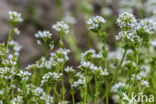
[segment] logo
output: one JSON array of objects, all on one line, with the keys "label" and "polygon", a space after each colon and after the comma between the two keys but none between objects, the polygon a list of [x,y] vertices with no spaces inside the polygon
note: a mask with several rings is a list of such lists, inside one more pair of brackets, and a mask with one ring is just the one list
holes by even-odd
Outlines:
[{"label": "logo", "polygon": [[123,94],[124,98],[123,96],[122,101],[128,101],[130,103],[137,103],[141,102],[139,103],[143,102],[141,103],[146,102],[154,102],[154,95],[145,95],[141,93],[136,94],[135,95],[132,91],[131,98],[130,100],[129,98],[124,92]]}]

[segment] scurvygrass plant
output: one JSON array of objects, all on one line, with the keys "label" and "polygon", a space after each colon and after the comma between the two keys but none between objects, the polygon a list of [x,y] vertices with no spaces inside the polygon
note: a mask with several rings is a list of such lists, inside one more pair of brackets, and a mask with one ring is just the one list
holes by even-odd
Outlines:
[{"label": "scurvygrass plant", "polygon": [[[76,69],[71,66],[67,66],[67,61],[70,60],[69,56],[70,50],[65,48],[63,41],[63,37],[69,34],[70,29],[69,25],[62,21],[58,22],[51,27],[59,33],[60,38],[59,43],[59,48],[53,51],[54,45],[52,40],[53,36],[48,30],[38,31],[35,35],[38,45],[42,46],[45,50],[45,55],[40,58],[34,64],[28,65],[25,69],[20,69],[18,65],[19,52],[22,47],[11,38],[21,32],[15,27],[17,23],[19,23],[23,21],[21,14],[14,11],[9,11],[9,18],[10,30],[7,43],[0,43],[0,104],[77,104],[75,103],[84,104],[104,104],[102,103],[109,104],[111,97],[114,102],[121,104],[138,104],[142,102],[146,101],[146,99],[139,100],[139,96],[134,99],[132,94],[137,94],[141,95],[146,94],[151,94],[156,95],[154,91],[156,88],[155,82],[156,80],[155,74],[156,75],[155,67],[156,63],[156,47],[155,40],[150,37],[154,37],[156,29],[156,22],[149,18],[138,20],[131,14],[126,12],[120,15],[116,22],[121,29],[118,35],[116,35],[116,39],[118,42],[118,50],[122,49],[124,51],[117,51],[113,53],[107,49],[108,34],[102,29],[107,25],[107,21],[101,16],[97,16],[90,18],[87,22],[88,30],[93,32],[99,37],[102,44],[102,48],[98,50],[89,49],[82,53],[81,56],[80,64]],[[67,101],[66,95],[71,95],[71,100]],[[79,101],[76,100],[76,94],[81,96]],[[65,80],[69,82],[69,86],[65,86]],[[149,102],[154,101],[152,97]],[[65,73],[66,73],[68,77],[65,77]]]}]

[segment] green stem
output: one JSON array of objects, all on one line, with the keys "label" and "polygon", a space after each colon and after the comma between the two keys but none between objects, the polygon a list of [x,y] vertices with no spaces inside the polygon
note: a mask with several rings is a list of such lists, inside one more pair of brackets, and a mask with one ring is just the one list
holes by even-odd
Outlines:
[{"label": "green stem", "polygon": [[87,94],[87,85],[86,83],[85,92],[84,103],[85,104],[86,104]]},{"label": "green stem", "polygon": [[72,96],[72,100],[73,104],[75,104],[75,99],[73,91],[74,90],[72,86],[72,83],[70,83],[71,88],[72,92],[71,94]]},{"label": "green stem", "polygon": [[47,40],[45,40],[45,44],[43,45],[45,45],[44,49],[45,47],[44,51],[45,49],[45,58],[47,59],[48,54],[47,49],[48,49],[47,44]]},{"label": "green stem", "polygon": [[99,88],[96,76],[94,76],[95,82],[95,93],[94,104],[96,104],[98,96],[98,86]]},{"label": "green stem", "polygon": [[[62,99],[64,102],[65,98],[65,91],[64,82],[64,78],[62,78],[62,90],[61,88],[62,95]],[[63,75],[63,71],[64,71],[62,67],[62,73]]]},{"label": "green stem", "polygon": [[59,44],[60,48],[63,48],[64,47],[63,42],[63,35],[61,31],[60,36]]},{"label": "green stem", "polygon": [[103,32],[99,31],[98,32],[101,38],[103,45],[103,55],[105,62],[104,60],[105,68],[106,70],[107,68],[107,56],[106,43],[107,36],[106,33],[101,33]]},{"label": "green stem", "polygon": [[106,104],[109,104],[109,96],[108,98],[109,94],[108,96],[109,92],[108,90],[109,88],[108,81],[106,81],[106,90],[107,88],[106,93]]},{"label": "green stem", "polygon": [[[140,49],[143,41],[143,39],[142,39],[137,49],[136,56],[136,67],[135,71],[138,70],[138,66],[139,56]],[[134,86],[133,88],[137,75],[137,74],[136,72],[133,80],[131,89],[129,90],[129,94],[127,95],[130,95],[133,90]]]},{"label": "green stem", "polygon": [[6,56],[6,55],[8,48],[9,43],[11,39],[12,27],[14,26],[10,25],[10,27],[8,39],[5,50],[4,59]]},{"label": "green stem", "polygon": [[55,94],[56,96],[57,94],[57,96],[60,102],[61,100],[59,94],[56,89],[57,85],[58,84],[54,85],[53,91],[54,89],[53,94],[53,104],[55,104],[56,100]]},{"label": "green stem", "polygon": [[53,104],[55,104],[55,89],[53,92]]},{"label": "green stem", "polygon": [[[107,68],[107,55],[104,56],[105,62],[105,71]],[[104,44],[104,53],[107,54],[106,47],[106,42],[102,43]]]},{"label": "green stem", "polygon": [[73,104],[75,104],[75,99],[74,94],[72,94],[72,98]]},{"label": "green stem", "polygon": [[[87,91],[88,93],[87,88],[88,80],[86,75],[86,80],[85,93],[84,100],[84,104],[86,104],[87,96]],[[87,74],[87,73],[86,72],[86,74]]]},{"label": "green stem", "polygon": [[[117,70],[116,71],[114,76],[111,82],[109,87],[108,88],[108,92],[110,88],[113,84],[118,74],[120,67],[121,69],[122,64],[127,52],[127,49],[125,49],[124,53],[121,60]],[[107,93],[107,90],[102,97],[99,104],[103,104],[102,103]]]},{"label": "green stem", "polygon": [[9,94],[8,89],[8,83],[6,81],[6,87],[5,87],[7,100],[10,104],[10,98],[8,94]]}]

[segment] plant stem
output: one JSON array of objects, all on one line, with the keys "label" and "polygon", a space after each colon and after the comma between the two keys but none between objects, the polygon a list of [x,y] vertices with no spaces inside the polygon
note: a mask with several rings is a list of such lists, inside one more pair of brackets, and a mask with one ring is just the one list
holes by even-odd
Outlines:
[{"label": "plant stem", "polygon": [[96,76],[94,76],[95,82],[95,93],[94,104],[96,104],[98,96],[98,86],[99,88]]},{"label": "plant stem", "polygon": [[10,25],[10,27],[8,39],[5,50],[4,59],[6,56],[6,55],[8,48],[9,43],[11,39],[12,27],[14,26]]},{"label": "plant stem", "polygon": [[[72,100],[73,104],[75,104],[75,99],[73,91],[71,94],[72,96]],[[71,90],[74,90],[72,86],[72,82],[71,84],[70,82]]]},{"label": "plant stem", "polygon": [[59,47],[62,48],[64,47],[63,42],[63,34],[64,33],[60,32],[60,38],[59,43]]},{"label": "plant stem", "polygon": [[86,104],[87,94],[87,85],[86,83],[85,91],[84,102],[84,104]]},{"label": "plant stem", "polygon": [[109,89],[108,81],[106,81],[106,104],[109,104],[109,99],[108,95],[109,93],[108,89]]},{"label": "plant stem", "polygon": [[56,99],[55,94],[56,94],[60,102],[60,97],[56,89],[57,84],[55,84],[53,90],[54,90],[53,93],[53,104],[55,104],[55,99],[56,101],[55,97]]},{"label": "plant stem", "polygon": [[[136,70],[134,71],[138,70],[138,66],[139,56],[140,49],[143,41],[143,39],[142,39],[137,49],[136,56]],[[128,93],[129,97],[131,93],[132,92],[134,87],[133,86],[135,82],[137,75],[137,74],[136,72],[133,80],[131,89],[129,91],[129,95]]]},{"label": "plant stem", "polygon": [[[64,102],[65,98],[65,94],[64,96],[65,92],[64,83],[64,78],[62,76],[62,90],[61,88],[62,95],[62,99]],[[63,71],[64,71],[62,67],[62,73],[63,75]]]},{"label": "plant stem", "polygon": [[55,91],[53,91],[53,104],[55,104]]},{"label": "plant stem", "polygon": [[75,99],[74,94],[72,94],[72,98],[73,104],[75,104]]},{"label": "plant stem", "polygon": [[47,59],[48,54],[47,49],[47,40],[45,40],[45,45],[44,43],[45,47],[44,46],[45,50],[44,48],[45,51],[45,58]]},{"label": "plant stem", "polygon": [[[87,96],[87,91],[88,93],[87,88],[88,81],[87,76],[87,75],[86,76],[86,80],[85,93],[84,100],[84,104],[86,104]],[[85,73],[87,74],[87,72]]]},{"label": "plant stem", "polygon": [[[122,64],[127,52],[127,49],[125,49],[124,53],[121,60],[117,70],[116,71],[114,76],[111,82],[109,87],[108,88],[108,92],[110,88],[114,82],[118,74],[120,67],[121,69]],[[102,103],[107,93],[107,90],[102,97],[99,104],[103,104]]]}]

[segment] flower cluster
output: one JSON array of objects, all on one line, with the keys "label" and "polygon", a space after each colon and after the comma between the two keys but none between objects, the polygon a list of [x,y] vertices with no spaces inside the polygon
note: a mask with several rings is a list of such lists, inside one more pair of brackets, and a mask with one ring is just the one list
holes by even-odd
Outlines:
[{"label": "flower cluster", "polygon": [[60,22],[55,23],[57,24],[52,25],[52,28],[59,32],[61,34],[68,34],[69,32],[69,27],[64,21],[60,21]]},{"label": "flower cluster", "polygon": [[31,73],[27,71],[21,70],[16,74],[16,75],[20,77],[22,77],[20,78],[24,81],[27,81],[31,75]]},{"label": "flower cluster", "polygon": [[156,27],[156,26],[155,22],[151,19],[141,19],[137,26],[137,31],[141,31],[150,35],[151,34],[153,34]]},{"label": "flower cluster", "polygon": [[7,52],[11,52],[12,49],[15,53],[19,53],[19,52],[21,49],[23,47],[16,42],[12,40],[11,40],[8,44],[11,50],[8,49]]},{"label": "flower cluster", "polygon": [[133,34],[136,34],[129,31],[121,31],[121,33],[120,31],[118,35],[116,35],[116,40],[128,40],[133,42],[136,37],[137,36]]},{"label": "flower cluster", "polygon": [[96,66],[95,64],[97,63],[92,63],[93,60],[98,60],[100,62],[101,61],[103,57],[101,53],[97,54],[96,54],[95,50],[91,49],[89,50],[88,50],[81,54],[81,60],[79,68],[81,68],[83,70],[88,70],[89,69],[92,73],[97,74],[99,74],[101,76],[107,76],[108,74],[107,69],[103,70],[104,69],[100,66]]},{"label": "flower cluster", "polygon": [[75,87],[85,87],[86,85],[86,77],[82,75],[80,75],[78,80],[73,83],[72,86]]},{"label": "flower cluster", "polygon": [[20,33],[19,29],[18,28],[14,28],[13,31],[14,36],[15,35],[19,35]]},{"label": "flower cluster", "polygon": [[60,80],[60,79],[62,75],[62,73],[58,73],[52,72],[54,73],[49,72],[45,74],[44,75],[42,78],[41,85],[42,87],[44,83],[48,82],[48,83],[52,82],[56,82],[56,81]]},{"label": "flower cluster", "polygon": [[123,12],[125,13],[120,14],[118,19],[117,20],[118,26],[119,24],[120,28],[125,29],[134,29],[136,27],[137,21],[133,15],[127,12]]},{"label": "flower cluster", "polygon": [[68,66],[64,69],[67,73],[71,73],[76,71],[72,68],[74,67],[71,67]]},{"label": "flower cluster", "polygon": [[70,51],[69,49],[65,49],[62,48],[58,49],[55,53],[51,53],[51,58],[52,56],[51,60],[55,61],[57,63],[64,63],[69,60],[68,53],[69,55]]},{"label": "flower cluster", "polygon": [[12,24],[14,24],[22,22],[23,20],[21,17],[21,13],[19,13],[15,11],[10,11],[8,12],[9,14],[9,22]]},{"label": "flower cluster", "polygon": [[23,104],[22,96],[19,96],[15,97],[12,101],[11,100],[12,104]]},{"label": "flower cluster", "polygon": [[39,32],[35,34],[36,39],[37,37],[37,42],[40,46],[41,44],[41,40],[45,40],[43,41],[46,42],[51,38],[52,35],[53,34],[46,30],[43,31],[37,31]]},{"label": "flower cluster", "polygon": [[118,89],[121,87],[125,87],[126,86],[125,83],[119,82],[117,83],[116,84],[112,86],[111,91],[112,92],[118,92]]},{"label": "flower cluster", "polygon": [[91,30],[96,31],[100,29],[101,29],[102,25],[107,22],[106,21],[103,17],[100,16],[96,16],[91,18],[87,21],[88,26],[89,24],[88,30]]}]

